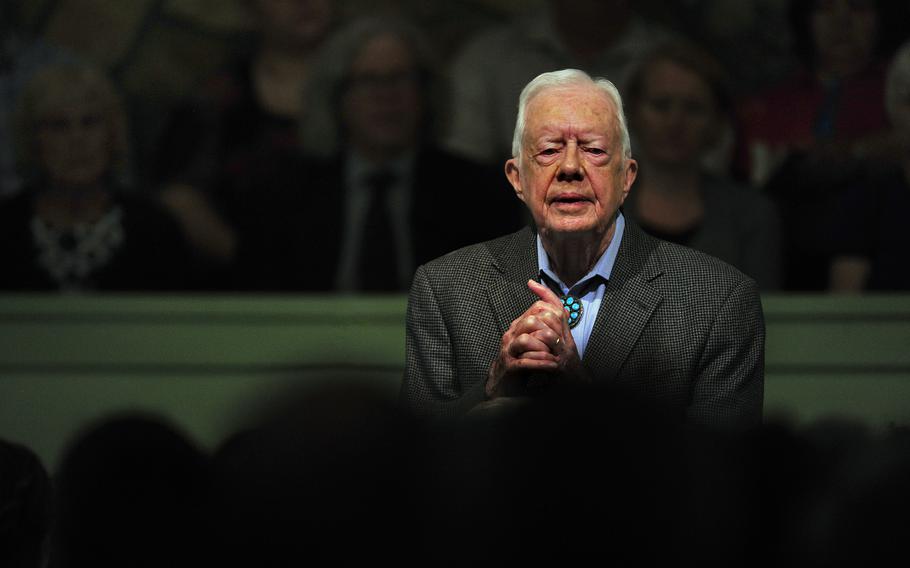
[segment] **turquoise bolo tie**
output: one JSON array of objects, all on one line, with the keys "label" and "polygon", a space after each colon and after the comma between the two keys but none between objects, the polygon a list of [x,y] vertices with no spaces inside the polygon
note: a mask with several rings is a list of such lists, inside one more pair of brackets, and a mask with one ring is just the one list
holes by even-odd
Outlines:
[{"label": "turquoise bolo tie", "polygon": [[579,322],[580,322],[583,311],[583,306],[581,300],[573,295],[570,294],[561,296],[561,300],[564,308],[569,316],[568,324],[570,329],[576,327]]},{"label": "turquoise bolo tie", "polygon": [[578,296],[571,294],[562,294],[560,289],[552,284],[549,277],[541,271],[537,280],[548,286],[560,299],[564,308],[568,314],[568,324],[570,329],[576,327],[581,320],[583,313],[583,304]]}]

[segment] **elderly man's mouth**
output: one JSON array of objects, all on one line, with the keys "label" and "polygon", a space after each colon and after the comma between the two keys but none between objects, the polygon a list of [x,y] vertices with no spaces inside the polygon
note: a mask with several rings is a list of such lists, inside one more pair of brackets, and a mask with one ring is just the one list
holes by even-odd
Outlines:
[{"label": "elderly man's mouth", "polygon": [[551,201],[551,204],[560,208],[570,208],[581,207],[591,202],[589,199],[582,195],[572,193],[574,194],[563,194],[558,196]]}]

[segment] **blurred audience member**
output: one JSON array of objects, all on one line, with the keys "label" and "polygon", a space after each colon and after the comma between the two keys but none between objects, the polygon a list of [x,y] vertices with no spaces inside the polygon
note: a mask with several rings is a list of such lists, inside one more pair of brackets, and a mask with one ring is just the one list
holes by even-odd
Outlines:
[{"label": "blurred audience member", "polygon": [[885,3],[879,0],[791,0],[789,10],[797,54],[803,59],[804,67],[790,79],[745,102],[743,109],[743,149],[749,177],[755,185],[762,185],[774,175],[785,161],[798,157],[810,161],[807,165],[820,169],[837,166],[837,162],[867,156],[871,153],[886,151],[886,115],[882,104],[889,33]]},{"label": "blurred audience member", "polygon": [[300,392],[283,393],[281,403],[249,429],[230,438],[215,454],[214,516],[215,544],[211,564],[231,567],[321,565],[354,565],[390,562],[402,566],[435,565],[441,552],[430,544],[440,535],[432,514],[442,496],[436,490],[434,471],[428,466],[433,456],[424,425],[401,409],[371,381],[359,383],[339,378]]},{"label": "blurred audience member", "polygon": [[105,419],[75,436],[66,450],[56,478],[57,486],[56,521],[51,550],[51,565],[61,568],[132,566],[137,567],[183,566],[194,567],[207,564],[211,553],[203,548],[206,538],[205,513],[210,486],[208,458],[181,433],[158,417],[131,414]]},{"label": "blurred audience member", "polygon": [[510,155],[517,110],[515,103],[523,87],[538,74],[562,68],[578,68],[594,76],[606,77],[621,88],[628,70],[650,49],[671,36],[670,32],[636,16],[629,0],[549,0],[541,10],[526,15],[502,27],[493,29],[468,42],[454,62],[452,71],[454,92],[453,121],[447,144],[453,151],[479,161],[499,164],[503,156]]},{"label": "blurred audience member", "polygon": [[842,203],[836,253],[831,272],[831,290],[835,292],[884,291],[910,291],[910,266],[907,261],[907,252],[910,248],[910,236],[904,226],[910,207],[910,42],[899,50],[890,67],[887,77],[885,103],[899,152],[897,161],[889,167],[877,170],[848,190]]},{"label": "blurred audience member", "polygon": [[[685,430],[677,414],[652,399],[614,385],[603,383],[579,388],[567,387],[540,397],[527,398],[521,404],[471,414],[454,428],[438,466],[438,484],[445,497],[437,499],[437,514],[443,522],[433,531],[446,536],[441,544],[458,543],[441,549],[450,567],[478,563],[494,565],[556,564],[561,565],[658,565],[686,560],[688,543],[694,551],[702,548],[690,538],[705,538],[694,529],[687,498],[692,472],[686,467]],[[700,561],[711,555],[703,551]]]},{"label": "blurred audience member", "polygon": [[624,211],[648,232],[663,239],[700,250],[732,264],[756,280],[760,288],[767,290],[779,287],[780,227],[778,215],[770,201],[755,190],[707,173],[703,164],[704,155],[719,141],[729,120],[731,101],[725,74],[717,61],[693,44],[672,42],[653,51],[631,75],[627,85],[626,97],[630,127],[635,140],[640,167],[638,179],[624,206]]},{"label": "blurred audience member", "polygon": [[832,567],[877,566],[892,566],[901,564],[906,556],[906,537],[910,530],[910,518],[907,514],[910,499],[910,432],[906,428],[860,439],[831,470],[822,498],[818,499],[805,526],[805,534],[815,537],[806,544],[812,553],[811,559],[816,566]]},{"label": "blurred audience member", "polygon": [[[255,287],[353,292],[399,292],[407,290],[417,264],[520,224],[519,208],[500,172],[453,156],[436,147],[435,136],[445,112],[442,88],[432,55],[420,32],[404,21],[371,19],[352,21],[327,42],[311,70],[312,79],[301,124],[303,156],[262,155],[255,176],[226,180],[241,240],[241,269]],[[469,191],[475,199],[451,198]]]},{"label": "blurred audience member", "polygon": [[157,163],[158,183],[165,186],[159,195],[177,216],[199,256],[216,267],[231,262],[236,251],[236,236],[228,222],[215,186],[222,180],[245,175],[255,166],[258,155],[291,150],[298,146],[297,131],[305,87],[309,79],[314,53],[329,31],[334,19],[334,0],[243,0],[250,8],[256,35],[252,52],[242,56],[229,68],[207,81],[195,99],[176,111],[164,136]]},{"label": "blurred audience member", "polygon": [[822,290],[827,288],[830,262],[837,233],[836,214],[844,189],[860,180],[863,164],[873,160],[887,159],[894,151],[888,132],[884,104],[884,75],[890,26],[899,25],[888,17],[888,3],[875,0],[792,0],[790,8],[796,43],[806,67],[791,79],[746,102],[741,111],[743,134],[739,158],[753,184],[764,187],[766,192],[778,205],[783,225],[783,288],[790,290]]},{"label": "blurred audience member", "polygon": [[4,268],[0,275],[0,288],[24,290],[87,290],[166,289],[183,286],[186,277],[185,254],[179,228],[169,215],[153,202],[129,192],[128,138],[127,126],[121,100],[110,81],[98,69],[82,64],[55,64],[37,72],[22,94],[16,117],[19,163],[27,184],[25,190],[0,204],[0,255]]},{"label": "blurred audience member", "polygon": [[14,131],[13,126],[13,111],[22,89],[36,70],[51,63],[74,61],[74,56],[61,48],[49,44],[41,39],[32,37],[23,31],[18,2],[5,1],[0,3],[0,198],[7,197],[19,191],[22,186],[22,180],[16,168]]},{"label": "blurred audience member", "polygon": [[0,440],[0,564],[6,568],[42,568],[46,566],[47,550],[46,541],[50,531],[51,519],[51,484],[46,470],[36,455],[25,447]]}]

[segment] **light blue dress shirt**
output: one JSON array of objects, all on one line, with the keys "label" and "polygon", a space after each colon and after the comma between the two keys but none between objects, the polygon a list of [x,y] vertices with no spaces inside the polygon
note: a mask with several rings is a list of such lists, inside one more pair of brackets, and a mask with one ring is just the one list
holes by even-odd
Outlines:
[{"label": "light blue dress shirt", "polygon": [[550,267],[550,261],[542,243],[540,235],[537,236],[537,252],[539,273],[545,275],[547,279],[542,282],[552,287],[556,285],[563,296],[571,294],[581,299],[582,306],[581,321],[571,331],[578,351],[579,357],[583,357],[585,349],[593,329],[594,323],[602,302],[607,283],[609,279],[617,256],[625,225],[624,217],[620,211],[617,216],[613,238],[605,251],[597,261],[591,270],[572,287],[566,286]]}]

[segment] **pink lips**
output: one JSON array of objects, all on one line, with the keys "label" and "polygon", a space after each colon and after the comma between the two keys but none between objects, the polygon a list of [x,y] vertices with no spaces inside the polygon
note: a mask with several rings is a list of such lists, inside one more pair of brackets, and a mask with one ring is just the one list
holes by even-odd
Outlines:
[{"label": "pink lips", "polygon": [[588,198],[581,194],[575,193],[563,193],[551,200],[551,203],[560,206],[567,206],[578,205],[589,202]]}]

